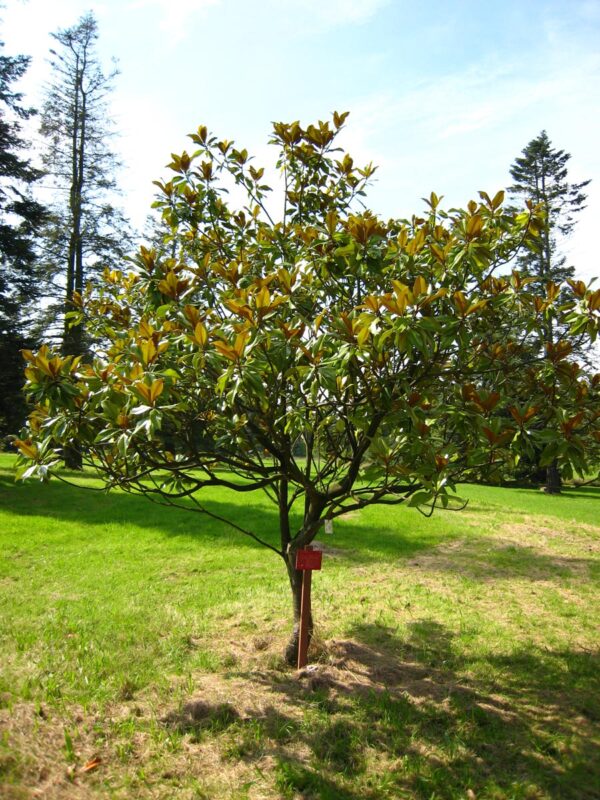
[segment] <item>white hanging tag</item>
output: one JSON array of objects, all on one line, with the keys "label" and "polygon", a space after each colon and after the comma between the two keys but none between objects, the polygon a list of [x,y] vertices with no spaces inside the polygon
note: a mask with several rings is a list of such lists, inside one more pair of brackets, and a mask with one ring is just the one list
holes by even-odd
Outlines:
[{"label": "white hanging tag", "polygon": [[324,526],[324,530],[325,534],[333,534],[333,520],[331,519],[325,519]]}]

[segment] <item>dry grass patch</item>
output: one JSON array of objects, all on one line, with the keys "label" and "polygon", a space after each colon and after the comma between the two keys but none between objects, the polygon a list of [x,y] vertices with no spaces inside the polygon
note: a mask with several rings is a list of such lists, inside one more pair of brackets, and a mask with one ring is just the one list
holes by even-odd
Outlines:
[{"label": "dry grass patch", "polygon": [[[567,778],[570,762],[598,756],[592,720],[573,705],[573,694],[523,691],[523,665],[513,664],[513,684],[504,686],[505,691],[491,691],[467,666],[433,668],[423,663],[417,647],[406,647],[382,629],[383,646],[373,646],[357,639],[331,641],[321,645],[320,662],[298,673],[257,666],[256,659],[238,665],[231,674],[197,674],[192,682],[174,678],[169,692],[158,695],[149,690],[131,702],[108,706],[102,712],[80,708],[49,709],[21,703],[1,712],[0,724],[18,759],[20,794],[7,784],[3,796],[60,800],[100,797],[123,798],[247,798],[251,800],[274,800],[278,798],[340,798],[346,800],[425,796],[425,786],[440,775],[455,782],[452,797],[459,797],[458,786],[478,785],[482,788],[506,783],[507,763],[513,783],[531,778],[531,770]],[[486,789],[477,797],[510,797],[507,789],[491,794]],[[537,797],[553,797],[540,787]]]}]

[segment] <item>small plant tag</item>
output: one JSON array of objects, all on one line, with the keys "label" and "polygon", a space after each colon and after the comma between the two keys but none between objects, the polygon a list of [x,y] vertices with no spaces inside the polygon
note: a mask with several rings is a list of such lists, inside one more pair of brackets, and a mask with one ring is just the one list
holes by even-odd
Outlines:
[{"label": "small plant tag", "polygon": [[333,535],[333,520],[330,519],[326,519],[324,523],[324,530],[325,534]]}]

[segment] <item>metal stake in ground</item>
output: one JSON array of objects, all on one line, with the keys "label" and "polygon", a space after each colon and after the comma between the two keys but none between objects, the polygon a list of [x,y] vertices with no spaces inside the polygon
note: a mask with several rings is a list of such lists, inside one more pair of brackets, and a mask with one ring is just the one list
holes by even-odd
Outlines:
[{"label": "metal stake in ground", "polygon": [[318,550],[314,550],[311,545],[302,550],[298,550],[296,556],[296,569],[303,571],[301,599],[300,626],[300,630],[298,652],[298,670],[307,665],[308,636],[308,626],[311,615],[311,592],[312,570],[316,569],[320,571],[322,562],[322,552]]}]

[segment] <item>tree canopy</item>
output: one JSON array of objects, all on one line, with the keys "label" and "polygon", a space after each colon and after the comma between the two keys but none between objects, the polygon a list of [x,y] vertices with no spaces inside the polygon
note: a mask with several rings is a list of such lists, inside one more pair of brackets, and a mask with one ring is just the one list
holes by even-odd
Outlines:
[{"label": "tree canopy", "polygon": [[[26,353],[28,396],[37,404],[18,446],[29,464],[24,476],[49,476],[63,447],[77,441],[88,464],[99,471],[108,486],[141,493],[154,500],[216,516],[201,490],[218,484],[243,494],[262,489],[278,507],[280,534],[274,541],[259,531],[238,529],[282,556],[289,575],[297,622],[300,577],[295,568],[295,552],[313,541],[324,521],[374,503],[409,504],[428,514],[437,506],[457,508],[456,482],[496,476],[535,445],[545,447],[559,439],[566,442],[564,457],[583,470],[587,457],[579,433],[593,430],[599,439],[598,407],[600,376],[587,376],[569,355],[576,337],[596,337],[600,323],[600,293],[578,281],[567,287],[568,302],[556,303],[562,287],[551,281],[542,286],[509,269],[521,247],[534,246],[544,220],[532,202],[519,213],[505,210],[503,191],[468,203],[467,208],[444,211],[435,192],[425,202],[425,213],[407,220],[383,220],[362,205],[373,166],[359,167],[335,143],[347,114],[334,114],[332,122],[275,124],[271,142],[276,146],[283,187],[279,196],[270,197],[264,169],[256,167],[246,151],[210,135],[203,125],[191,137],[195,151],[171,156],[172,179],[159,183],[158,207],[169,230],[163,254],[143,246],[129,267],[107,269],[101,282],[74,296],[78,315],[100,344],[91,360],[60,356],[46,349]],[[526,343],[550,317],[562,320],[572,331],[538,357]],[[537,430],[530,425],[541,412],[557,424]],[[297,641],[293,636],[287,655],[293,662]]]}]

